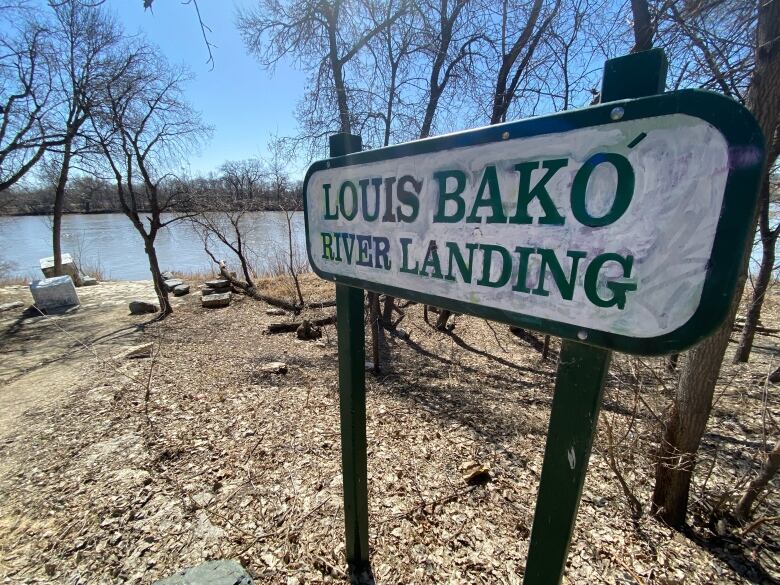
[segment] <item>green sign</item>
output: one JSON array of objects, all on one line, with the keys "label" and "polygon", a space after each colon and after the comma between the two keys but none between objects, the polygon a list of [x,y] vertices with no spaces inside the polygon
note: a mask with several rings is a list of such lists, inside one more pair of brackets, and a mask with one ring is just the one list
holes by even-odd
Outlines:
[{"label": "green sign", "polygon": [[763,138],[752,116],[735,101],[709,92],[685,90],[484,128],[321,161],[311,165],[303,185],[309,261],[316,274],[334,281],[537,330],[607,348],[641,354],[658,354],[684,349],[713,331],[726,315],[748,233],[763,157]]},{"label": "green sign", "polygon": [[336,282],[342,460],[347,561],[353,574],[369,570],[365,387],[364,290],[369,289],[499,321],[520,325],[563,336],[541,478],[524,577],[524,585],[558,584],[562,578],[597,423],[611,349],[650,355],[679,350],[703,338],[720,324],[728,311],[749,237],[764,159],[764,142],[758,126],[747,110],[727,98],[700,91],[663,92],[668,63],[660,49],[607,60],[601,95],[604,105],[365,152],[358,136],[339,134],[331,137],[331,159],[313,164],[306,176],[304,192],[308,255],[315,273]]}]

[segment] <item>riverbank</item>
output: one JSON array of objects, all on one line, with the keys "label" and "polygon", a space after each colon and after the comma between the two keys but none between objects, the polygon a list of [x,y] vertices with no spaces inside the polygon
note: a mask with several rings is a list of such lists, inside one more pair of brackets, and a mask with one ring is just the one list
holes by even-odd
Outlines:
[{"label": "riverbank", "polygon": [[[266,335],[267,324],[294,318],[267,314],[266,304],[244,298],[221,310],[203,310],[196,295],[180,298],[171,317],[160,323],[126,315],[126,291],[103,284],[105,299],[73,316],[28,324],[17,315],[2,315],[4,365],[11,356],[15,371],[0,373],[4,395],[11,404],[23,380],[41,399],[20,406],[0,438],[0,575],[12,582],[47,583],[102,582],[148,583],[209,558],[234,558],[246,566],[260,584],[345,583],[335,326],[324,326],[321,340],[301,342],[294,333]],[[521,583],[553,389],[555,358],[547,361],[503,327],[470,317],[456,317],[453,333],[438,332],[424,321],[421,306],[404,307],[403,335],[387,335],[382,375],[368,377],[369,521],[373,568],[378,583]],[[745,534],[724,515],[748,477],[757,470],[764,400],[775,420],[780,416],[780,397],[766,389],[766,373],[778,364],[778,337],[761,334],[750,365],[724,365],[694,484],[691,532],[681,536],[645,515],[634,521],[609,463],[613,453],[629,485],[647,509],[653,474],[652,448],[675,381],[661,360],[615,356],[608,381],[598,440],[591,461],[565,576],[567,583],[768,583],[780,577],[778,525],[767,521]],[[308,301],[333,299],[333,285],[306,274],[303,292]],[[489,481],[472,485],[464,480],[462,469],[471,461],[489,468]],[[128,346],[153,342],[153,358],[135,360],[115,357]],[[764,323],[769,329],[780,326],[777,295],[770,296]],[[757,511],[757,517],[776,513],[780,499],[772,492]],[[284,362],[287,373],[267,371],[269,362]],[[305,313],[311,319],[333,314],[327,309]],[[263,289],[288,286],[282,281],[267,280]],[[59,336],[60,350],[51,346],[50,335]],[[3,299],[25,292],[0,290]]]}]

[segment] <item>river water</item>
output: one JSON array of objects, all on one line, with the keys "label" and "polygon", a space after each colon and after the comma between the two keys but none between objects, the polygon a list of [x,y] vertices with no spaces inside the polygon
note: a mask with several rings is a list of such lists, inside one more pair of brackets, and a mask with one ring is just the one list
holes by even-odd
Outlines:
[{"label": "river water", "polygon": [[[127,218],[121,214],[67,214],[63,218],[62,250],[77,256],[85,268],[99,268],[104,278],[118,280],[137,280],[150,278],[148,262],[144,252],[142,240]],[[44,216],[0,216],[0,268],[6,263],[10,263],[9,275],[40,279],[39,259],[51,256],[51,218]],[[284,212],[252,212],[245,215],[243,232],[250,250],[252,265],[261,273],[271,270],[288,251],[288,238]],[[204,251],[202,240],[188,221],[175,222],[158,233],[156,247],[162,269],[186,272],[204,272],[214,270],[214,265]],[[298,259],[305,262],[305,236],[302,211],[293,214],[293,246]],[[754,244],[750,270],[757,273],[762,249],[759,242]],[[232,261],[234,257],[222,246],[212,243],[210,247],[218,258]]]},{"label": "river water", "polygon": [[[118,280],[138,280],[151,278],[141,238],[128,219],[122,214],[68,214],[63,217],[62,251],[76,255],[87,270],[99,268],[104,278]],[[0,265],[10,264],[9,275],[40,278],[39,259],[52,255],[51,230],[51,218],[44,216],[16,216],[12,217],[0,217]],[[249,255],[256,270],[261,273],[272,269],[288,251],[287,225],[284,212],[251,212],[244,217],[243,234],[251,251]],[[203,243],[195,229],[186,220],[174,223],[159,232],[155,244],[162,270],[189,272],[213,271],[214,265],[205,253]],[[305,239],[302,211],[293,214],[293,246],[299,259],[305,258]],[[223,246],[212,242],[209,247],[219,259],[234,260]],[[172,217],[166,214],[164,221]]]}]

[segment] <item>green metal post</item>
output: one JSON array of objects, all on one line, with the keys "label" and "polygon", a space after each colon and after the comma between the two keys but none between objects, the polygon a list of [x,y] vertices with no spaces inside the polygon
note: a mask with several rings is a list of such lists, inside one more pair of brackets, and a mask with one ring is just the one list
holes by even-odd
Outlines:
[{"label": "green metal post", "polygon": [[[342,462],[346,543],[346,556],[352,572],[359,573],[369,568],[368,527],[367,461],[365,370],[364,294],[362,289],[336,284],[337,333],[338,337],[339,381]],[[330,136],[330,157],[341,156],[360,151],[362,147],[360,136],[342,133]]]},{"label": "green metal post", "polygon": [[570,341],[563,341],[559,361],[543,465],[524,580],[524,585],[558,584],[561,580],[576,517],[597,422],[603,391],[603,382],[607,372],[611,355],[609,351]]},{"label": "green metal post", "polygon": [[[556,585],[561,582],[583,487],[601,405],[604,380],[608,370],[611,355],[609,351],[571,341],[562,341],[548,433],[524,580],[524,585]],[[655,49],[610,60],[605,65],[601,101],[605,102],[660,93],[664,91],[667,63],[663,50]]]}]

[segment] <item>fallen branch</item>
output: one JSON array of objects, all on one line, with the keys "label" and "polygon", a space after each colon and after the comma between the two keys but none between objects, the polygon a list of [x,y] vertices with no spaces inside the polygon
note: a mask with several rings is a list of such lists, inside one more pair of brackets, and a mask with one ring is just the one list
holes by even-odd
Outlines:
[{"label": "fallen branch", "polygon": [[754,521],[748,525],[742,530],[741,535],[743,537],[747,534],[755,529],[761,525],[765,523],[771,523],[776,522],[780,520],[780,516],[774,516],[768,517],[764,516]]},{"label": "fallen branch", "polygon": [[516,326],[510,326],[509,328],[511,333],[518,338],[524,341],[530,345],[536,350],[541,353],[545,354],[545,346],[544,342],[531,332]]},{"label": "fallen branch", "polygon": [[332,300],[318,302],[306,303],[305,307],[309,309],[318,309],[334,307],[336,306],[336,299]]},{"label": "fallen branch", "polygon": [[[298,321],[294,322],[272,323],[267,325],[266,333],[271,334],[290,332],[295,332],[299,327],[303,325],[303,321]],[[337,320],[336,315],[330,316],[314,320],[309,320],[309,323],[314,326],[321,326],[335,324]]]},{"label": "fallen branch", "polygon": [[607,437],[607,452],[608,456],[607,463],[617,479],[624,494],[629,504],[633,518],[637,519],[641,517],[643,510],[640,502],[628,485],[620,469],[615,456],[615,447],[613,437],[612,427],[607,417],[604,417],[603,421],[606,429]]},{"label": "fallen branch", "polygon": [[298,314],[302,308],[300,305],[292,303],[260,293],[255,287],[243,281],[239,280],[231,273],[226,268],[224,261],[220,262],[220,275],[225,279],[229,281],[232,287],[239,290],[251,298],[265,302],[270,305],[278,307]]},{"label": "fallen branch", "polygon": [[[776,328],[772,328],[766,327],[762,325],[756,325],[755,328],[755,332],[759,333],[768,334],[768,335],[780,333],[780,329]],[[733,325],[733,330],[742,330],[744,327],[744,322],[735,321]]]}]

